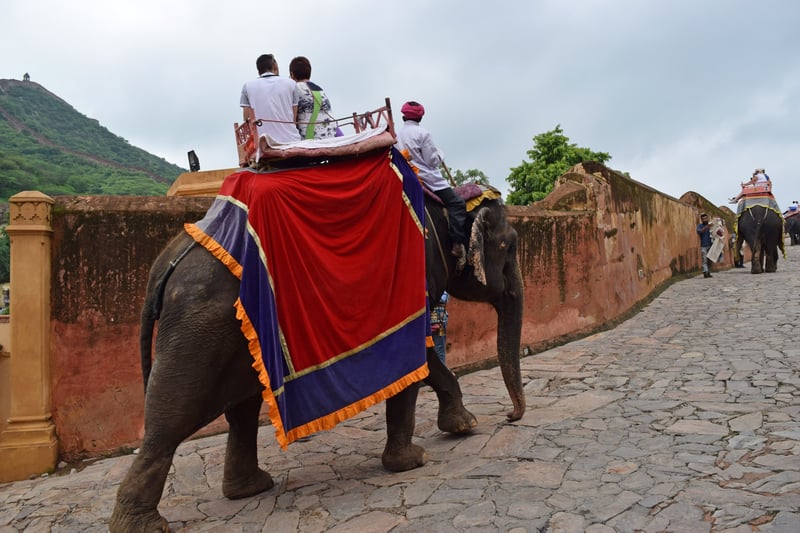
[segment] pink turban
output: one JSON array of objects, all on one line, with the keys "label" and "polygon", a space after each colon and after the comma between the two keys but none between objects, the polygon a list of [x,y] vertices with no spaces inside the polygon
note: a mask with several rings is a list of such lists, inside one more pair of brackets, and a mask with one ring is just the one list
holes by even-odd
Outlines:
[{"label": "pink turban", "polygon": [[422,118],[425,112],[424,107],[420,104],[416,102],[407,102],[402,106],[401,111],[403,117],[411,120],[418,121]]}]

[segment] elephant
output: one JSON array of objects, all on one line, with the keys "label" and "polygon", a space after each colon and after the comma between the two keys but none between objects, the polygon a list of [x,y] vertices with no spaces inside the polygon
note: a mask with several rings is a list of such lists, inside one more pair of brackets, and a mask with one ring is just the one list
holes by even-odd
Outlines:
[{"label": "elephant", "polygon": [[[471,227],[469,250],[470,259],[462,272],[458,270],[455,257],[448,252],[453,247],[448,235],[446,209],[436,200],[426,197],[426,227],[436,229],[426,241],[426,265],[430,308],[436,305],[445,289],[451,296],[465,301],[488,302],[493,306],[498,316],[497,349],[501,372],[513,406],[507,417],[509,421],[515,421],[523,417],[526,407],[520,369],[519,356],[523,308],[523,281],[517,257],[517,233],[508,221],[505,212],[505,208],[501,199],[483,200],[479,206],[468,214]],[[446,390],[451,390],[458,385],[452,380],[448,380]],[[437,373],[445,376],[452,374],[444,368]],[[432,363],[430,356],[428,362],[429,368],[437,365],[438,360]]]},{"label": "elephant", "polygon": [[785,224],[785,232],[789,234],[790,240],[790,245],[794,246],[795,245],[800,244],[800,215],[794,214],[792,216],[788,216],[784,218]]},{"label": "elephant", "polygon": [[776,211],[761,204],[745,208],[738,216],[737,227],[737,238],[734,252],[735,260],[740,263],[742,259],[741,247],[743,242],[746,242],[751,252],[751,273],[756,274],[764,272],[777,272],[778,251],[784,252],[783,234],[783,217]]},{"label": "elephant", "polygon": [[[257,466],[257,436],[262,387],[252,367],[252,359],[233,306],[239,294],[239,279],[186,233],[181,233],[169,243],[152,265],[141,318],[140,349],[145,392],[145,434],[139,452],[119,488],[109,527],[110,531],[168,531],[168,523],[157,510],[176,447],[197,430],[224,414],[229,424],[222,487],[223,496],[232,499],[248,497],[274,487],[271,475]],[[475,213],[470,240],[481,249],[473,252],[473,264],[458,270],[448,237],[445,209],[426,196],[426,264],[429,298],[432,305],[446,288],[454,297],[491,303],[498,312],[498,350],[502,373],[514,406],[507,418],[514,421],[524,415],[525,405],[520,372],[519,351],[522,316],[522,280],[516,256],[517,234],[507,221],[502,200],[484,200]],[[388,471],[403,471],[421,466],[429,459],[424,449],[412,443],[418,382],[386,400],[387,439],[381,461]],[[433,388],[439,401],[438,426],[443,432],[467,433],[478,424],[476,419],[462,404],[462,395],[456,376],[439,359],[432,347],[425,353],[430,374],[424,381]],[[159,324],[152,363],[151,354],[156,320]]]}]

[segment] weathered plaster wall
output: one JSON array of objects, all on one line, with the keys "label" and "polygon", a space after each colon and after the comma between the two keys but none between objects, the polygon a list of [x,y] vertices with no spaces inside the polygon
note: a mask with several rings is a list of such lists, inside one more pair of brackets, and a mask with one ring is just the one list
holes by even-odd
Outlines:
[{"label": "weathered plaster wall", "polygon": [[139,316],[151,263],[165,244],[181,230],[184,221],[195,221],[202,217],[211,202],[210,198],[126,197],[60,197],[56,199],[53,218],[54,234],[52,280],[51,360],[53,416],[57,429],[61,455],[66,458],[103,452],[134,443],[142,436],[143,391],[138,344]]},{"label": "weathered plaster wall", "polygon": [[[99,454],[123,446],[135,446],[142,435],[143,394],[138,349],[138,320],[151,262],[168,240],[181,230],[183,222],[201,219],[213,198],[171,196],[162,198],[96,197],[57,197],[53,215],[54,233],[51,342],[53,411],[62,457],[67,459]],[[596,165],[584,165],[563,176],[551,196],[533,206],[507,208],[513,224],[519,233],[519,257],[525,282],[523,345],[535,349],[566,335],[590,331],[624,314],[671,276],[699,269],[698,240],[694,230],[697,217],[696,209]],[[495,313],[488,305],[451,301],[448,362],[455,368],[495,359]]]},{"label": "weathered plaster wall", "polygon": [[[587,163],[576,167],[560,178],[556,188],[548,198],[529,206],[508,206],[509,217],[519,236],[519,258],[525,283],[525,303],[521,345],[535,351],[562,339],[595,330],[626,313],[672,276],[700,270],[699,243],[695,228],[699,222],[696,208],[611,171],[599,164]],[[454,368],[475,363],[477,353],[485,357],[496,352],[496,316],[489,305],[450,300],[447,362]],[[718,268],[730,268],[732,256],[726,251],[725,260]],[[715,208],[708,210],[714,215],[718,214]]]}]

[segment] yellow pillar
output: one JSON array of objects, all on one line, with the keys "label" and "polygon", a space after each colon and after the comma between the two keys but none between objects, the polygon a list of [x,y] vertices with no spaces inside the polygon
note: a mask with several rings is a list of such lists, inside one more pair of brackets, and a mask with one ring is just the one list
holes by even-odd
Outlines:
[{"label": "yellow pillar", "polygon": [[51,412],[49,351],[50,341],[50,317],[52,214],[53,198],[36,191],[26,191],[10,197],[10,221],[6,229],[11,245],[11,279],[10,304],[13,314],[11,318],[10,409],[7,425],[0,434],[0,482],[18,480],[53,470],[57,464],[58,446]]}]

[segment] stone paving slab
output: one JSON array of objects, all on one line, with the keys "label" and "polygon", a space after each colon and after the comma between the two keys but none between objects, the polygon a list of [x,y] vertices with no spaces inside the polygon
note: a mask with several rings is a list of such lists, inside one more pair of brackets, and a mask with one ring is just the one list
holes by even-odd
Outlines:
[{"label": "stone paving slab", "polygon": [[[225,434],[184,443],[178,450],[159,509],[175,531],[198,532],[455,532],[655,532],[798,533],[800,527],[800,325],[795,307],[800,295],[800,246],[790,247],[776,274],[751,275],[748,268],[714,273],[712,278],[695,277],[672,285],[635,316],[613,329],[522,359],[522,369],[529,410],[518,423],[505,423],[505,414],[511,407],[497,367],[460,377],[466,404],[476,415],[480,424],[469,436],[455,437],[440,433],[435,424],[437,405],[432,390],[423,387],[418,404],[416,442],[427,449],[431,461],[421,469],[395,474],[384,471],[379,461],[385,439],[382,405],[281,452],[268,425],[259,431],[260,459],[276,480],[275,488],[255,497],[229,502],[220,494]],[[80,469],[65,469],[50,476],[0,485],[0,533],[52,531],[105,531],[117,488],[133,458],[128,456],[91,462]]]}]

